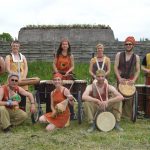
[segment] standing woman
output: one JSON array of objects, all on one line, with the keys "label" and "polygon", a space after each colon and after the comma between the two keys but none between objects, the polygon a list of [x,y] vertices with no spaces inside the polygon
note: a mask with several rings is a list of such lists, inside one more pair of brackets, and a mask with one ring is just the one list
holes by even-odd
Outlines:
[{"label": "standing woman", "polygon": [[73,79],[72,72],[74,69],[74,58],[72,54],[71,53],[71,48],[70,44],[68,40],[64,39],[65,40],[62,40],[57,51],[57,53],[54,59],[53,66],[54,73],[57,73],[58,72],[62,74],[63,76],[63,80],[71,80]]},{"label": "standing woman", "polygon": [[[6,70],[9,74],[13,73],[17,73],[19,77],[19,80],[24,79],[26,79],[28,71],[28,67],[26,58],[25,57],[25,56],[20,53],[19,54],[20,45],[19,41],[16,40],[11,43],[11,52],[10,54],[6,56],[5,62],[6,66]],[[26,97],[22,95],[20,95],[21,97],[20,108],[23,110],[25,110],[26,106]],[[28,86],[22,86],[23,89],[28,90]]]},{"label": "standing woman", "polygon": [[62,75],[59,73],[55,73],[53,79],[53,83],[55,87],[55,88],[51,93],[51,108],[52,112],[47,113],[43,115],[39,118],[39,121],[42,123],[48,123],[47,127],[46,125],[46,130],[49,131],[51,131],[55,129],[56,128],[62,128],[67,126],[69,121],[70,121],[70,113],[68,105],[64,106],[65,107],[63,112],[58,112],[56,108],[57,104],[59,104],[68,98],[69,100],[73,100],[73,96],[70,93],[68,89],[63,86],[62,85]]},{"label": "standing woman", "polygon": [[92,79],[95,79],[96,77],[96,71],[101,69],[105,71],[106,73],[106,77],[107,79],[109,75],[111,70],[111,65],[110,58],[104,55],[104,48],[103,44],[99,44],[101,43],[97,44],[96,48],[97,50],[97,55],[93,58],[91,59],[90,63],[89,72],[92,77]]}]

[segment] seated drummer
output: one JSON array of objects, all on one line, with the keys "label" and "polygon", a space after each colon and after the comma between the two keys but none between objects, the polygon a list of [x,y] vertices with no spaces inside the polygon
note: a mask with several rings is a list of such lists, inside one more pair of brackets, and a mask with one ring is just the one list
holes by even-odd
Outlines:
[{"label": "seated drummer", "polygon": [[[96,76],[97,82],[91,83],[93,84],[88,85],[85,91],[82,96],[82,98],[84,102],[84,108],[85,114],[87,118],[88,123],[90,124],[90,129],[89,127],[88,132],[93,132],[95,129],[95,116],[98,110],[99,111],[106,111],[104,110],[110,111],[113,113],[116,119],[116,123],[115,128],[119,131],[123,131],[123,130],[119,125],[120,120],[121,116],[121,109],[122,105],[121,101],[124,99],[122,95],[112,86],[107,83],[109,82],[104,82],[105,78],[105,71],[103,70],[97,70],[96,72]],[[110,92],[115,96],[109,98],[108,96]]]},{"label": "seated drummer", "polygon": [[3,131],[6,132],[10,131],[10,129],[14,124],[15,126],[20,124],[25,120],[26,120],[28,116],[27,113],[20,109],[19,108],[19,103],[21,100],[19,95],[17,94],[20,94],[24,96],[27,96],[30,102],[31,102],[31,106],[30,110],[32,114],[33,113],[35,112],[35,107],[33,95],[29,92],[26,91],[22,88],[18,86],[18,81],[19,79],[18,74],[12,73],[8,75],[8,84],[0,87],[0,122],[2,126]]},{"label": "seated drummer", "polygon": [[[121,52],[119,52],[116,54],[114,66],[114,71],[117,78],[117,82],[123,84],[125,84],[126,81],[128,81],[128,84],[131,85],[135,84],[135,83],[138,78],[140,71],[140,59],[138,55],[134,53],[134,47],[136,43],[136,42],[133,36],[130,36],[126,38],[124,43],[125,49],[125,51]],[[133,98],[123,101],[123,105],[122,114],[123,117],[132,118],[132,104]]]},{"label": "seated drummer", "polygon": [[69,41],[67,39],[63,39],[60,44],[53,62],[53,67],[54,73],[57,73],[58,72],[62,74],[63,76],[63,80],[73,80],[74,78],[73,73],[72,73],[74,69],[74,57],[71,53],[71,47]]},{"label": "seated drummer", "polygon": [[[55,129],[56,128],[60,128],[67,127],[69,125],[70,117],[70,113],[68,105],[68,101],[70,100],[72,101],[73,100],[73,96],[71,95],[69,90],[62,85],[62,75],[60,73],[56,73],[55,75],[54,73],[53,81],[55,88],[51,93],[51,108],[52,112],[47,113],[43,115],[39,118],[39,121],[42,123],[48,123],[47,127],[46,125],[46,130],[49,131],[51,131]],[[58,104],[62,106],[60,107],[58,107]],[[67,98],[68,100],[67,102],[66,100]]]},{"label": "seated drummer", "polygon": [[89,68],[89,72],[92,78],[93,81],[96,77],[96,72],[98,69],[102,69],[105,70],[106,74],[106,78],[108,78],[109,74],[110,74],[111,66],[110,58],[105,55],[104,54],[104,45],[100,43],[99,44],[98,43],[96,47],[97,51],[96,56],[91,59]]}]

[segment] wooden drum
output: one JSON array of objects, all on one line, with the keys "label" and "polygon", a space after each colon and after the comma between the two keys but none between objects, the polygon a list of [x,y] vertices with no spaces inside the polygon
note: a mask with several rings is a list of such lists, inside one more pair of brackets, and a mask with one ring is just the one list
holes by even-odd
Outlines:
[{"label": "wooden drum", "polygon": [[128,85],[128,82],[124,83],[126,84],[119,84],[118,88],[120,92],[123,96],[129,98],[127,97],[131,97],[135,94],[136,90],[135,86],[133,85]]},{"label": "wooden drum", "polygon": [[146,117],[150,117],[150,85],[146,85],[146,108],[145,113]]},{"label": "wooden drum", "polygon": [[82,95],[85,90],[87,85],[87,81],[85,80],[75,80],[74,82],[73,91],[74,93],[78,93],[78,91],[82,91],[81,92]]},{"label": "wooden drum", "polygon": [[116,121],[115,117],[114,116],[111,112],[102,112],[98,113],[98,115],[96,117],[96,121],[95,119],[96,123],[96,125],[99,130],[106,132],[110,131],[114,128]]},{"label": "wooden drum", "polygon": [[28,78],[20,80],[19,81],[18,85],[21,86],[30,85],[34,85],[39,83],[40,82],[40,78],[36,77],[32,77],[34,78]]},{"label": "wooden drum", "polygon": [[146,90],[146,86],[143,84],[137,84],[135,85],[138,96],[138,111],[145,111],[145,105],[146,95],[145,97]]}]

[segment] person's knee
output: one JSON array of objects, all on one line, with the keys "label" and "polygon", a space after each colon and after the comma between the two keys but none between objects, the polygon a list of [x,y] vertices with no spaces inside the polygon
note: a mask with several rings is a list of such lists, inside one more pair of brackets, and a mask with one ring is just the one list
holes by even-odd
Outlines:
[{"label": "person's knee", "polygon": [[45,116],[43,115],[39,118],[39,122],[44,123],[42,122],[46,122]]},{"label": "person's knee", "polygon": [[22,120],[26,120],[28,118],[28,114],[25,112],[23,112],[21,116]]},{"label": "person's knee", "polygon": [[6,111],[6,107],[4,106],[0,106],[0,112],[2,112]]},{"label": "person's knee", "polygon": [[49,131],[51,131],[55,129],[55,125],[54,124],[50,124],[46,126],[46,130]]}]

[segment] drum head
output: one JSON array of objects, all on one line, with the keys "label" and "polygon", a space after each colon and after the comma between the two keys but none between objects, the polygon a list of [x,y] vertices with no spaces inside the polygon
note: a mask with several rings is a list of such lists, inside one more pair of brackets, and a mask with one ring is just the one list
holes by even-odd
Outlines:
[{"label": "drum head", "polygon": [[128,97],[133,96],[136,90],[135,86],[133,85],[123,84],[119,84],[119,87],[118,88],[120,92],[123,96]]},{"label": "drum head", "polygon": [[111,131],[114,127],[116,122],[115,118],[113,114],[109,112],[102,112],[98,114],[96,118],[96,125],[99,130],[106,132]]}]

